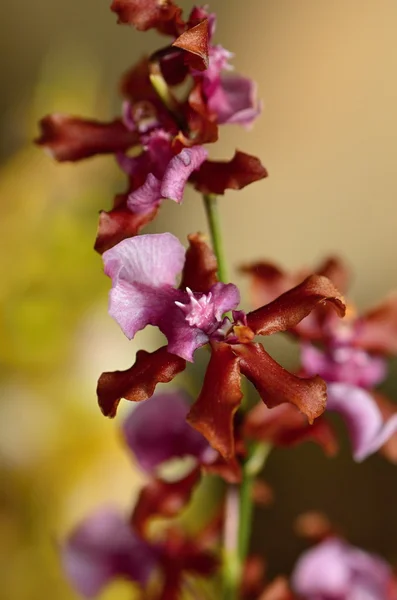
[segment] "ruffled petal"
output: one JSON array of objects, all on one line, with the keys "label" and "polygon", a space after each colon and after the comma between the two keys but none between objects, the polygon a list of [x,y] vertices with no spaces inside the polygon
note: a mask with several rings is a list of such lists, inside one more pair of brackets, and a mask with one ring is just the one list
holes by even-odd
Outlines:
[{"label": "ruffled petal", "polygon": [[218,267],[216,258],[212,250],[205,241],[205,237],[199,233],[188,235],[189,247],[186,252],[186,259],[182,274],[182,280],[180,286],[182,290],[189,288],[197,292],[208,293],[211,287],[218,281],[217,276],[217,271]]},{"label": "ruffled petal", "polygon": [[251,183],[265,178],[268,174],[258,158],[237,150],[233,158],[228,161],[216,161],[206,160],[198,171],[192,175],[190,179],[197,190],[203,193],[224,194],[226,189],[240,190]]},{"label": "ruffled petal", "polygon": [[290,373],[269,356],[261,344],[252,343],[233,346],[233,350],[240,358],[240,370],[255,387],[265,404],[270,408],[274,407],[284,402],[288,402],[295,405],[301,412],[305,414],[310,422],[323,413],[326,406],[326,384],[319,376],[308,379],[298,377]]},{"label": "ruffled petal", "polygon": [[157,562],[155,553],[150,546],[135,534],[128,523],[115,509],[105,508],[98,511],[77,527],[61,547],[61,554],[63,567],[68,577],[78,592],[86,597],[93,597],[99,594],[103,588],[115,578],[120,577],[134,581],[142,585],[146,583]]},{"label": "ruffled petal", "polygon": [[221,76],[219,84],[215,90],[208,99],[208,107],[211,112],[217,115],[217,120],[218,124],[238,124],[249,127],[261,112],[261,108],[257,100],[257,88],[256,84],[253,80],[237,75]]},{"label": "ruffled petal", "polygon": [[201,392],[197,400],[192,407],[187,418],[188,422],[204,436],[214,448],[227,460],[231,459],[234,455],[235,451],[234,433],[233,426],[234,415],[241,403],[242,395],[240,384],[239,358],[234,353],[231,347],[224,343],[213,343],[212,352]]},{"label": "ruffled petal", "polygon": [[130,193],[128,197],[127,204],[128,208],[133,212],[140,213],[144,215],[152,211],[158,207],[162,200],[161,185],[161,181],[152,174],[154,173],[149,173],[143,185]]},{"label": "ruffled petal", "polygon": [[35,143],[46,148],[51,155],[58,161],[76,161],[99,154],[123,152],[139,142],[137,134],[129,130],[120,119],[107,123],[60,114],[53,114],[45,117],[40,121],[41,135],[36,139]]},{"label": "ruffled petal", "polygon": [[328,410],[338,412],[342,416],[346,423],[349,432],[353,450],[353,456],[356,461],[361,461],[378,450],[397,430],[397,414],[390,417],[388,421],[384,422],[380,411],[374,399],[370,393],[363,389],[352,385],[341,383],[330,383],[328,386],[328,399],[327,406]]},{"label": "ruffled petal", "polygon": [[155,517],[160,517],[171,518],[177,516],[188,503],[195,488],[201,479],[200,468],[196,468],[181,480],[174,482],[168,482],[158,479],[151,479],[147,485],[142,489],[140,493],[132,515],[132,523],[136,531],[144,536],[149,521]]},{"label": "ruffled petal", "polygon": [[202,71],[208,68],[209,62],[209,24],[208,19],[204,19],[202,22],[188,29],[184,32],[173,42],[172,46],[179,48],[186,52],[185,61],[192,69]]},{"label": "ruffled petal", "polygon": [[272,302],[248,314],[247,319],[248,326],[257,334],[262,335],[268,335],[276,332],[285,331],[293,328],[315,308],[323,305],[327,302],[331,304],[340,316],[345,315],[345,305],[343,297],[334,286],[327,278],[316,275],[311,275],[299,285],[283,294]]},{"label": "ruffled petal", "polygon": [[149,473],[154,472],[157,467],[168,460],[179,457],[192,456],[199,459],[208,448],[208,444],[204,437],[187,424],[186,419],[189,409],[189,404],[185,395],[181,392],[171,392],[169,393],[158,393],[148,400],[140,404],[133,410],[125,421],[123,427],[123,435],[128,447],[132,452],[140,467]]},{"label": "ruffled petal", "polygon": [[156,208],[150,212],[140,213],[133,213],[125,207],[121,206],[108,212],[104,211],[100,212],[96,241],[94,246],[95,250],[101,254],[108,250],[122,241],[138,234],[143,227],[153,220],[158,212]]},{"label": "ruffled petal", "polygon": [[201,146],[193,146],[189,148],[185,148],[178,154],[172,158],[167,167],[164,174],[161,185],[161,197],[168,198],[180,203],[182,202],[185,185],[191,174],[198,169],[206,159],[208,155],[207,151]]},{"label": "ruffled petal", "polygon": [[308,441],[312,441],[321,446],[326,454],[331,456],[335,454],[338,446],[337,439],[331,425],[321,416],[316,419],[313,424],[309,424],[303,414],[290,404],[285,404],[269,409],[263,403],[259,403],[246,415],[244,423],[244,434],[248,437],[255,440],[269,442],[276,446],[287,447],[293,446]]},{"label": "ruffled petal", "polygon": [[305,373],[310,376],[317,374],[328,382],[338,382],[350,384],[360,387],[369,388],[379,384],[385,379],[387,371],[387,366],[385,360],[378,356],[372,356],[360,349],[344,346],[333,349],[327,353],[322,351],[310,344],[306,343],[301,346],[301,360]]},{"label": "ruffled petal", "polygon": [[99,379],[97,388],[98,402],[104,416],[114,417],[119,403],[122,398],[136,402],[148,399],[152,396],[158,383],[168,383],[179,373],[185,369],[187,363],[181,358],[168,352],[166,345],[151,353],[142,350],[138,351],[135,364],[125,371],[104,372]]},{"label": "ruffled petal", "polygon": [[177,238],[170,234],[162,234],[144,235],[124,240],[103,254],[105,272],[112,280],[112,287],[109,298],[109,313],[118,323],[127,337],[131,339],[141,329],[149,324],[158,325],[165,319],[168,312],[174,310],[174,301],[179,298],[179,292],[173,288],[176,282],[176,277],[182,270],[185,257],[184,249]]},{"label": "ruffled petal", "polygon": [[169,233],[149,234],[125,240],[104,254],[103,259],[105,267],[105,273],[115,282],[122,280],[132,285],[137,284],[155,288],[160,288],[166,286],[176,286],[176,276],[182,271],[185,259],[185,251],[182,245],[176,237]]},{"label": "ruffled petal", "polygon": [[140,31],[146,31],[153,28],[162,33],[169,35],[178,35],[184,23],[181,17],[183,11],[171,0],[160,1],[156,0],[113,0],[110,9],[118,15],[118,23],[127,24],[133,26]]}]

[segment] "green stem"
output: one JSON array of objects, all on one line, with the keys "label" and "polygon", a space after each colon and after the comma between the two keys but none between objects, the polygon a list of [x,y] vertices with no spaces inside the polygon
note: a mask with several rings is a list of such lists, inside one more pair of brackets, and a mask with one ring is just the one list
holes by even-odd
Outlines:
[{"label": "green stem", "polygon": [[[244,563],[248,553],[252,527],[253,505],[252,492],[255,478],[261,469],[271,448],[262,444],[256,444],[251,447],[242,469],[243,472],[241,486],[228,485],[226,493],[223,569],[223,581],[222,600],[238,600]],[[203,197],[213,248],[218,264],[218,277],[220,281],[225,283],[228,281],[226,263],[223,248],[217,200],[216,195],[208,194]]]},{"label": "green stem", "polygon": [[219,214],[217,201],[217,197],[211,193],[203,196],[206,213],[211,236],[214,251],[218,264],[218,276],[220,281],[226,283],[228,279],[227,275],[226,262],[223,248]]},{"label": "green stem", "polygon": [[271,450],[271,444],[254,444],[251,448],[247,459],[243,468],[243,476],[240,491],[239,531],[238,540],[238,556],[240,564],[244,564],[246,558],[249,550],[249,544],[251,536],[253,515],[253,487],[255,479],[263,467]]}]

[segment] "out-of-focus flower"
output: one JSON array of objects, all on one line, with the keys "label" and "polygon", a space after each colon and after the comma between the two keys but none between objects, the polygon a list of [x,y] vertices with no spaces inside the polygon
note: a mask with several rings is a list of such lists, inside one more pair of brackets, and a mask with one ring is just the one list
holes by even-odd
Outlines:
[{"label": "out-of-focus flower", "polygon": [[158,393],[153,397],[138,405],[130,414],[123,424],[123,433],[127,446],[133,454],[141,469],[150,474],[155,473],[159,467],[166,462],[176,458],[193,457],[198,460],[203,459],[208,449],[208,443],[201,435],[187,424],[186,417],[189,410],[189,405],[186,395],[180,391],[164,393]]},{"label": "out-of-focus flower", "polygon": [[[388,420],[384,419],[376,397],[372,390],[385,379],[387,372],[385,356],[395,353],[397,349],[397,295],[392,295],[384,302],[361,317],[357,316],[350,306],[347,318],[342,322],[338,322],[326,306],[318,308],[294,329],[294,334],[303,340],[301,348],[301,358],[303,373],[310,376],[318,375],[326,381],[328,394],[327,409],[339,413],[346,422],[350,436],[355,460],[360,461],[381,448],[397,432],[397,415],[392,415]],[[242,268],[251,275],[255,301],[266,298],[271,298],[293,282],[300,281],[306,271],[288,274],[270,263],[258,263]],[[340,259],[329,258],[315,270],[320,274],[327,274],[333,282],[345,290],[348,284],[348,269]],[[285,434],[290,429],[287,422]],[[309,342],[316,342],[320,347],[315,346]]]},{"label": "out-of-focus flower", "polygon": [[[321,303],[330,302],[341,315],[344,311],[343,299],[327,278],[311,276],[300,285],[281,296],[273,302],[246,315],[241,311],[233,311],[232,320],[222,314],[236,308],[239,300],[238,289],[232,284],[217,283],[214,267],[215,258],[200,236],[190,237],[191,247],[184,260],[184,250],[179,241],[170,234],[142,236],[126,240],[104,254],[105,270],[112,277],[113,285],[110,297],[110,311],[128,337],[133,337],[138,330],[149,324],[157,325],[167,336],[169,344],[152,354],[138,352],[136,364],[125,372],[103,373],[98,384],[99,403],[105,415],[114,416],[121,397],[136,401],[151,397],[157,383],[169,381],[185,367],[185,360],[192,360],[194,351],[199,347],[210,342],[211,356],[200,395],[188,414],[188,421],[207,438],[213,447],[227,460],[234,456],[233,418],[242,398],[240,383],[241,374],[248,378],[257,389],[264,402],[271,407],[287,401],[297,406],[311,421],[321,414],[325,406],[325,383],[318,377],[303,379],[291,374],[274,361],[260,344],[253,342],[254,335],[267,335],[293,327]],[[183,269],[182,283],[179,289],[175,289],[175,277]],[[187,280],[193,289],[186,289]]]},{"label": "out-of-focus flower", "polygon": [[217,568],[218,562],[214,555],[207,549],[204,539],[199,535],[194,540],[188,538],[177,529],[170,529],[164,532],[162,539],[153,542],[146,539],[136,532],[129,521],[116,508],[101,508],[76,527],[61,548],[61,553],[64,569],[72,584],[79,593],[88,598],[96,596],[110,583],[115,579],[122,578],[138,584],[143,591],[151,578],[159,579],[157,595],[150,597],[174,600],[179,597],[185,572],[201,576],[210,576]]},{"label": "out-of-focus flower", "polygon": [[116,509],[104,508],[97,511],[73,531],[62,548],[62,560],[65,571],[68,577],[79,592],[86,597],[96,596],[113,578],[120,577],[145,585],[157,563],[158,559],[156,552],[149,544],[134,533],[128,523]]},{"label": "out-of-focus flower", "polygon": [[395,596],[392,591],[393,582],[391,569],[387,563],[379,557],[352,546],[339,538],[329,538],[304,553],[297,562],[292,577],[292,586],[295,592],[307,600],[328,600],[332,599],[345,600],[395,600]]}]

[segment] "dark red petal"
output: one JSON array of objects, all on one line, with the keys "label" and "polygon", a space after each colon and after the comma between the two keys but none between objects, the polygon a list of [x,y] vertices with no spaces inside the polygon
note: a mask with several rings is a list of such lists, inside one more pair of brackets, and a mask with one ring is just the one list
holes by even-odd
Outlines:
[{"label": "dark red petal", "polygon": [[202,71],[208,68],[209,64],[209,58],[208,54],[209,50],[208,45],[208,36],[209,30],[207,18],[197,25],[188,29],[184,32],[173,42],[172,46],[182,49],[186,52],[185,60],[188,65],[194,69]]},{"label": "dark red petal", "polygon": [[36,139],[35,143],[45,147],[57,161],[75,161],[99,154],[105,154],[125,151],[138,142],[137,134],[128,130],[120,119],[107,123],[59,114],[45,116],[40,122],[41,132],[40,137]]},{"label": "dark red petal", "polygon": [[335,454],[338,446],[335,434],[331,426],[327,420],[322,417],[317,418],[311,426],[303,414],[296,409],[296,407],[290,404],[283,404],[277,407],[270,409],[260,402],[246,415],[244,426],[244,434],[248,437],[256,440],[269,442],[277,446],[292,446],[307,441],[312,441],[321,446],[326,454],[331,455]]},{"label": "dark red petal", "polygon": [[214,161],[208,160],[203,163],[199,170],[192,175],[190,180],[193,182],[195,188],[202,193],[224,194],[226,189],[230,189],[239,190],[251,183],[265,178],[268,174],[258,158],[237,150],[233,158],[229,161]]},{"label": "dark red petal", "polygon": [[182,274],[181,289],[188,287],[196,292],[200,292],[207,293],[212,286],[218,281],[217,274],[218,267],[215,255],[212,250],[207,244],[203,235],[199,233],[188,235],[189,247],[187,250],[185,263]]},{"label": "dark red petal", "polygon": [[298,407],[301,412],[305,414],[310,422],[323,413],[326,406],[326,383],[318,376],[306,379],[295,376],[285,369],[270,357],[261,344],[252,343],[233,346],[233,348],[240,358],[240,371],[252,382],[265,404],[270,408],[274,407],[284,402],[288,402]]},{"label": "dark red petal", "polygon": [[127,24],[133,26],[140,31],[144,31],[153,28],[162,33],[170,35],[178,35],[183,24],[181,17],[182,12],[180,8],[174,4],[173,0],[113,0],[110,9],[118,15],[118,23]]},{"label": "dark red petal", "polygon": [[242,395],[240,384],[239,358],[234,353],[229,345],[224,343],[213,343],[210,361],[206,373],[201,393],[189,412],[187,419],[191,425],[206,437],[209,442],[227,461],[234,457],[235,451],[234,429],[233,425],[234,415],[241,403]]},{"label": "dark red petal", "polygon": [[338,257],[329,257],[315,269],[315,273],[326,277],[331,280],[331,281],[339,291],[343,294],[347,291],[350,279],[350,272],[345,262]]},{"label": "dark red petal", "polygon": [[384,354],[397,354],[397,291],[384,300],[385,301],[364,315],[360,322],[354,342],[358,346],[372,352],[378,352]]},{"label": "dark red petal", "polygon": [[132,525],[137,532],[144,536],[147,525],[149,520],[155,517],[163,517],[168,518],[175,517],[188,503],[195,488],[199,482],[201,477],[199,467],[197,467],[183,479],[175,482],[168,482],[157,479],[152,479],[141,491],[133,512],[132,519]]},{"label": "dark red petal", "polygon": [[244,265],[240,268],[240,272],[251,276],[251,289],[253,297],[253,301],[254,307],[259,307],[272,301],[286,291],[298,283],[292,275],[282,270],[277,266],[269,262],[260,261],[250,264]]},{"label": "dark red petal", "polygon": [[329,280],[325,277],[315,275],[311,275],[300,284],[294,288],[286,292],[272,302],[248,314],[247,319],[248,326],[257,334],[262,335],[268,335],[276,332],[285,331],[293,328],[315,308],[329,302],[342,317],[345,313],[345,306],[343,297]]},{"label": "dark red petal", "polygon": [[148,399],[153,395],[157,383],[168,383],[179,373],[185,369],[186,365],[185,360],[167,351],[167,345],[151,353],[141,350],[137,352],[135,365],[125,371],[105,372],[100,376],[97,387],[98,403],[105,416],[114,417],[119,403],[122,398],[132,401],[140,401]]},{"label": "dark red petal", "polygon": [[104,211],[100,212],[96,241],[94,246],[95,250],[101,254],[121,241],[127,238],[137,235],[141,229],[154,219],[158,211],[158,207],[149,213],[134,213],[126,208],[121,206],[108,212]]}]

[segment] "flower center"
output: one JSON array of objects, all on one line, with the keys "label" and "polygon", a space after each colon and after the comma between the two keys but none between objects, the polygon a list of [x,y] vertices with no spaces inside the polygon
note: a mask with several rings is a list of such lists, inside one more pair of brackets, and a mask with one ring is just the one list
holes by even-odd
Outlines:
[{"label": "flower center", "polygon": [[175,303],[183,312],[186,320],[190,326],[199,328],[207,333],[215,327],[218,323],[215,317],[212,297],[212,293],[202,295],[198,298],[195,297],[190,288],[185,288],[189,298],[187,305],[181,302],[175,301]]}]

